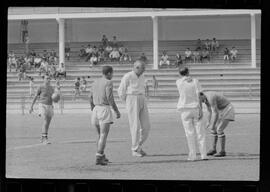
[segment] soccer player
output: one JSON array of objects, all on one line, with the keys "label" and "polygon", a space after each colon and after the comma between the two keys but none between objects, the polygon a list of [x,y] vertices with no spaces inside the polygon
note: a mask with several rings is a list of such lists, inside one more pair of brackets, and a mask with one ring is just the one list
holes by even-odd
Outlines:
[{"label": "soccer player", "polygon": [[[212,137],[212,149],[206,154],[208,155],[212,155],[215,157],[222,157],[226,156],[225,147],[225,137],[224,130],[228,125],[230,121],[234,121],[235,119],[235,114],[233,105],[232,105],[228,99],[221,94],[211,91],[207,91],[209,92],[201,92],[200,95],[200,100],[204,103],[205,103],[209,112],[208,121],[208,126],[210,126],[211,133]],[[220,143],[221,149],[219,153],[217,153],[216,148],[217,142],[219,139]],[[213,118],[211,126],[210,123],[212,118]]]},{"label": "soccer player", "polygon": [[144,73],[145,69],[145,65],[142,61],[138,60],[134,62],[134,66],[133,70],[125,74],[121,80],[118,90],[118,94],[121,100],[125,102],[128,116],[131,135],[132,145],[131,149],[132,151],[132,155],[138,157],[142,157],[147,154],[142,150],[142,145],[146,140],[149,134],[150,126],[149,115],[147,106],[147,102],[145,96],[145,91],[144,87],[145,81]]},{"label": "soccer player", "polygon": [[102,72],[103,76],[95,81],[92,86],[92,89],[90,93],[90,102],[92,113],[91,121],[92,125],[96,128],[98,135],[97,146],[96,161],[96,165],[107,165],[109,161],[106,157],[104,151],[106,144],[107,137],[110,129],[110,126],[113,122],[113,117],[111,109],[112,108],[116,114],[116,118],[120,118],[120,113],[114,100],[113,91],[113,84],[112,80],[113,74],[113,68],[110,66],[102,66]]},{"label": "soccer player", "polygon": [[199,94],[201,90],[201,87],[197,79],[194,78],[189,75],[189,69],[186,67],[179,69],[179,72],[182,77],[176,81],[176,84],[180,95],[179,100],[176,108],[180,111],[182,122],[185,132],[187,140],[189,150],[188,161],[192,161],[196,160],[196,140],[198,141],[199,149],[201,156],[202,161],[207,159],[206,150],[205,128],[202,124],[202,108],[201,103],[199,98]]},{"label": "soccer player", "polygon": [[40,101],[39,106],[39,116],[43,117],[44,118],[44,122],[42,127],[41,136],[41,143],[44,144],[50,144],[50,142],[48,140],[48,132],[51,120],[54,114],[53,107],[53,102],[51,97],[54,92],[54,88],[50,85],[50,79],[49,75],[46,75],[43,77],[44,81],[43,85],[39,86],[39,87],[35,96],[33,100],[30,108],[29,113],[32,113],[33,111],[33,107],[38,97],[39,97]]}]

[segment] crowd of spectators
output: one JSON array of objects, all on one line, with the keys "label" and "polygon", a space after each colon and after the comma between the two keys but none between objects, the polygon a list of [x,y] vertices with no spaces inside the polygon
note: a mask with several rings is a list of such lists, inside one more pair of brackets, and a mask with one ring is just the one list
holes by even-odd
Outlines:
[{"label": "crowd of spectators", "polygon": [[94,45],[88,44],[87,47],[83,46],[81,47],[79,55],[80,59],[84,59],[85,61],[90,63],[90,66],[96,65],[101,62],[112,61],[123,61],[127,62],[127,61],[131,62],[132,60],[130,55],[129,55],[127,47],[125,47],[118,41],[116,36],[113,36],[113,38],[110,42],[106,36],[107,35],[103,35],[101,40],[101,44],[97,45]]},{"label": "crowd of spectators", "polygon": [[11,50],[8,54],[8,60],[7,62],[10,73],[13,69],[18,73],[18,79],[19,81],[24,79],[29,81],[30,77],[28,74],[30,72],[37,72],[40,76],[43,74],[47,74],[51,77],[53,78],[57,78],[62,76],[66,77],[66,73],[64,68],[64,64],[62,62],[59,66],[58,63],[58,58],[55,50],[51,49],[53,50],[47,51],[49,50],[43,50],[43,52],[39,54],[37,54],[34,50],[28,51],[30,52],[23,54],[25,55],[17,55],[12,51]]},{"label": "crowd of spectators", "polygon": [[[183,64],[192,63],[201,63],[205,62],[210,63],[212,57],[213,59],[214,55],[218,54],[220,45],[216,38],[213,38],[211,42],[208,38],[204,41],[200,40],[202,39],[197,39],[194,51],[187,47],[182,56],[180,52],[176,53],[175,59],[171,59],[167,53],[168,52],[164,50],[160,58],[159,65],[160,67],[165,66],[169,66],[173,65],[177,67],[179,67]],[[234,47],[230,48],[232,49],[225,48],[224,51],[224,63],[227,61],[232,62],[236,60],[237,58],[238,50]],[[170,62],[173,61],[175,62]]]}]

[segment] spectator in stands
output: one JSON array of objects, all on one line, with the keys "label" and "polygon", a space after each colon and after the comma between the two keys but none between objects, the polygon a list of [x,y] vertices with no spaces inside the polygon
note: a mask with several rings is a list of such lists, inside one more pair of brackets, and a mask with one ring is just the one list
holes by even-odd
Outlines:
[{"label": "spectator in stands", "polygon": [[67,46],[65,48],[65,56],[69,62],[70,56],[70,54],[71,50],[69,46],[69,44],[67,44]]},{"label": "spectator in stands", "polygon": [[43,60],[48,59],[49,55],[47,51],[48,50],[43,50],[42,60],[43,59],[45,59]]},{"label": "spectator in stands", "polygon": [[48,71],[48,65],[49,65],[46,59],[43,59],[41,62],[41,64],[39,68],[39,74],[40,76],[42,72],[45,73],[49,72]]},{"label": "spectator in stands", "polygon": [[28,56],[29,53],[29,48],[30,38],[28,33],[26,33],[25,40],[25,51]]},{"label": "spectator in stands", "polygon": [[86,49],[84,45],[82,45],[80,51],[79,55],[80,59],[84,58],[86,55]]},{"label": "spectator in stands", "polygon": [[106,60],[105,53],[104,49],[103,48],[99,48],[98,55],[98,62],[104,62]]},{"label": "spectator in stands", "polygon": [[31,67],[31,62],[32,60],[30,56],[26,55],[24,58],[24,62],[26,63],[27,69],[29,69],[30,71]]},{"label": "spectator in stands", "polygon": [[83,75],[81,84],[80,88],[82,92],[85,91],[86,91],[87,82],[84,76]]},{"label": "spectator in stands", "polygon": [[224,51],[224,65],[226,62],[226,60],[229,61],[230,64],[230,52],[228,48],[225,48]]},{"label": "spectator in stands", "polygon": [[198,48],[202,49],[202,42],[199,38],[196,43],[196,47],[198,50]]},{"label": "spectator in stands", "polygon": [[108,44],[106,48],[105,49],[105,56],[106,60],[105,58],[106,61],[108,59],[111,52],[112,52],[113,48]]},{"label": "spectator in stands", "polygon": [[18,75],[18,80],[21,81],[21,80],[26,78],[26,64],[24,63],[23,62],[20,66],[19,72]]},{"label": "spectator in stands", "polygon": [[123,45],[119,45],[118,52],[119,50],[120,57],[124,54],[125,50],[125,47]]},{"label": "spectator in stands", "polygon": [[238,52],[238,51],[235,47],[232,47],[231,51],[230,49],[230,58],[232,62],[236,60]]},{"label": "spectator in stands", "polygon": [[37,55],[34,59],[34,68],[36,69],[40,67],[42,60],[41,56],[39,55]]},{"label": "spectator in stands", "polygon": [[128,55],[128,50],[129,49],[125,48],[120,58],[120,61],[131,61],[131,58],[129,54]]},{"label": "spectator in stands", "polygon": [[201,48],[199,48],[195,49],[195,51],[193,53],[194,64],[195,63],[199,63],[200,62],[201,64],[202,61]]},{"label": "spectator in stands", "polygon": [[205,44],[204,42],[204,47],[206,50],[210,51],[211,46],[211,42],[208,40],[210,39],[206,39]]},{"label": "spectator in stands", "polygon": [[156,94],[158,87],[158,80],[157,80],[155,75],[153,75],[152,84],[153,89],[154,93],[154,96],[156,96]]},{"label": "spectator in stands", "polygon": [[92,54],[91,58],[90,59],[90,66],[97,65],[98,63],[98,59],[97,54]]},{"label": "spectator in stands", "polygon": [[86,57],[85,61],[87,62],[91,57],[93,52],[93,49],[89,43],[86,49]]},{"label": "spectator in stands", "polygon": [[13,51],[10,51],[8,55],[8,62],[10,73],[11,71],[11,67],[12,69],[13,65],[16,70],[16,72],[18,67],[17,66],[17,62],[16,57]]},{"label": "spectator in stands", "polygon": [[29,54],[29,56],[31,56],[35,57],[36,55],[35,51],[33,50],[31,50]]},{"label": "spectator in stands", "polygon": [[188,60],[192,60],[192,51],[188,48],[186,48],[185,55],[185,62],[186,64]]},{"label": "spectator in stands", "polygon": [[143,52],[140,57],[140,58],[138,59],[142,61],[146,64],[148,60],[144,52]]},{"label": "spectator in stands", "polygon": [[76,97],[79,96],[80,96],[80,77],[77,77],[77,78],[74,85],[75,85],[74,88],[74,96],[73,100],[76,100]]},{"label": "spectator in stands", "polygon": [[170,65],[169,56],[168,56],[166,51],[163,51],[160,62],[159,61],[159,66],[165,65],[169,66]]},{"label": "spectator in stands", "polygon": [[113,41],[112,39],[111,46],[114,48],[118,48],[119,44],[117,39],[116,36],[113,36]]},{"label": "spectator in stands", "polygon": [[214,52],[218,52],[219,44],[219,42],[215,39],[217,38],[213,38],[212,42],[211,43],[211,51]]},{"label": "spectator in stands", "polygon": [[29,96],[31,97],[35,95],[35,88],[34,83],[34,79],[35,78],[31,77],[29,79]]},{"label": "spectator in stands", "polygon": [[203,62],[204,59],[207,59],[208,63],[210,63],[210,55],[209,51],[205,48],[204,48],[201,53],[201,61]]},{"label": "spectator in stands", "polygon": [[175,66],[180,67],[180,65],[184,64],[183,63],[183,61],[180,53],[177,53],[176,56]]},{"label": "spectator in stands", "polygon": [[117,48],[115,48],[117,47],[113,48],[113,51],[110,53],[109,57],[111,60],[112,61],[119,61],[120,57],[120,54]]},{"label": "spectator in stands", "polygon": [[108,43],[109,43],[108,39],[105,34],[102,36],[102,40],[101,40],[103,48],[107,47]]},{"label": "spectator in stands", "polygon": [[66,80],[66,73],[64,63],[60,63],[60,64],[57,70],[56,71],[55,77],[58,78],[60,78],[62,75]]},{"label": "spectator in stands", "polygon": [[53,65],[52,64],[49,68],[49,76],[55,79],[56,79],[56,67]]},{"label": "spectator in stands", "polygon": [[53,48],[51,51],[51,56],[56,57],[57,57],[57,54],[55,50]]}]

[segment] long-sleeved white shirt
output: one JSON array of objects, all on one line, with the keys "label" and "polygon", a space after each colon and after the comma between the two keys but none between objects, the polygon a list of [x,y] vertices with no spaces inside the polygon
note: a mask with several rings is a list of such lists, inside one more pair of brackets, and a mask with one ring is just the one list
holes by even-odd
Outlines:
[{"label": "long-sleeved white shirt", "polygon": [[142,74],[138,77],[134,71],[132,71],[127,73],[126,73],[121,80],[121,82],[118,89],[118,94],[120,98],[121,99],[125,101],[127,95],[144,95],[145,93],[144,85],[145,81],[145,79],[144,74]]},{"label": "long-sleeved white shirt", "polygon": [[196,79],[189,77],[184,77],[182,78],[177,80],[176,83],[179,93],[180,94],[177,106],[177,109],[186,108],[197,108],[199,105],[199,92],[201,91],[201,87],[197,79]]}]

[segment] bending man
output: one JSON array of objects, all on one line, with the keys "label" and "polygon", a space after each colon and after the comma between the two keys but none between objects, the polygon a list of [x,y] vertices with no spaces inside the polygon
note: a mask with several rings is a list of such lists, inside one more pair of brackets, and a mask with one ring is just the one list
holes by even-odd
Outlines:
[{"label": "bending man", "polygon": [[[211,91],[207,92],[201,92],[200,94],[200,98],[203,103],[205,103],[209,112],[208,121],[208,126],[210,125],[210,128],[212,137],[212,149],[206,154],[208,155],[212,155],[216,157],[221,157],[226,156],[225,147],[225,137],[224,130],[228,125],[229,121],[234,121],[235,111],[234,113],[234,108],[230,101],[221,94],[220,94],[216,92]],[[217,153],[216,147],[218,139],[220,142],[221,149],[219,153]],[[213,118],[212,122],[211,126],[210,124],[211,120],[211,118]],[[213,113],[213,117],[212,116],[212,111]]]}]

